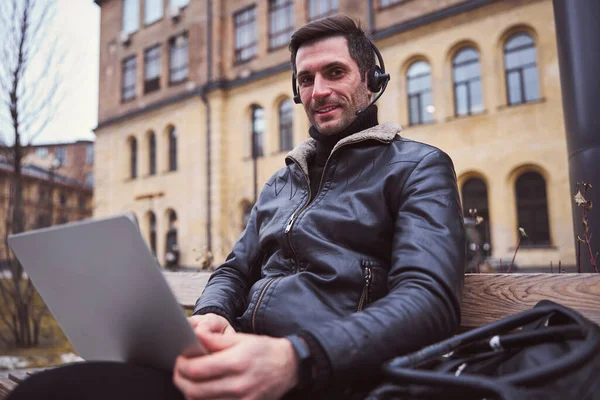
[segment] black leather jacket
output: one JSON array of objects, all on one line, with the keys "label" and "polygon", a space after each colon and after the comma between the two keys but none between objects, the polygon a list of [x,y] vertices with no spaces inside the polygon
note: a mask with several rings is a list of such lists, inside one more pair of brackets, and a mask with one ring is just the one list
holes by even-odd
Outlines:
[{"label": "black leather jacket", "polygon": [[281,337],[303,330],[312,334],[322,346],[331,362],[334,379],[338,382],[374,376],[384,361],[448,337],[455,333],[460,323],[460,299],[463,282],[465,243],[463,221],[453,164],[448,156],[437,148],[399,137],[400,127],[393,123],[386,123],[354,134],[340,141],[334,148],[325,166],[318,193],[310,194],[307,163],[315,147],[313,138],[299,145],[286,157],[287,167],[280,170],[268,181],[251,213],[248,224],[225,263],[214,272],[196,305],[195,313],[215,312],[230,319],[238,330]]}]

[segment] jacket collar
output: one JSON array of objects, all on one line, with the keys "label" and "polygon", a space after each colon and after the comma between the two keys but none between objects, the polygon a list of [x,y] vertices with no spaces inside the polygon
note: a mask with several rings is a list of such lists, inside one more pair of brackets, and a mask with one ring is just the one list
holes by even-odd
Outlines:
[{"label": "jacket collar", "polygon": [[[332,149],[332,153],[344,145],[369,140],[376,140],[385,143],[391,143],[394,138],[399,135],[402,129],[399,125],[393,122],[386,122],[353,134],[340,140]],[[316,152],[316,147],[317,143],[315,139],[311,138],[299,144],[286,155],[286,163],[291,162],[295,162],[300,166],[304,173],[308,176],[308,162]]]}]

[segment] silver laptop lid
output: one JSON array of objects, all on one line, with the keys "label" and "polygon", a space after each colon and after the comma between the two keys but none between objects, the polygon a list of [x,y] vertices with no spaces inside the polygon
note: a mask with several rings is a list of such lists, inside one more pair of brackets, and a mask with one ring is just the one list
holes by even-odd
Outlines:
[{"label": "silver laptop lid", "polygon": [[123,215],[62,225],[10,236],[8,243],[79,355],[86,360],[103,360],[135,363],[165,369],[171,369],[178,354],[199,355],[206,353],[186,319],[184,312],[171,291],[161,271],[160,266],[141,236],[133,215],[129,213]]}]

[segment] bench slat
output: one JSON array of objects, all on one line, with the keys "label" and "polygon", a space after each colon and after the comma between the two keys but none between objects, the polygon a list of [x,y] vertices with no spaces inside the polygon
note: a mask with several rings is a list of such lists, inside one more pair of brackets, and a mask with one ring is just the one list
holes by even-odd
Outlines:
[{"label": "bench slat", "polygon": [[[465,285],[462,301],[462,327],[468,329],[484,325],[516,313],[531,309],[539,300],[548,299],[574,309],[596,323],[600,325],[600,274],[466,274],[465,279]],[[194,307],[195,302],[203,290],[210,276],[210,272],[164,272],[166,278],[181,305],[189,309]]]},{"label": "bench slat", "polygon": [[484,325],[523,311],[530,309],[539,301],[545,299],[554,301],[577,311],[595,323],[600,324],[600,274],[574,274],[467,274],[465,278],[465,286],[462,299],[462,321],[461,326],[468,329]]}]

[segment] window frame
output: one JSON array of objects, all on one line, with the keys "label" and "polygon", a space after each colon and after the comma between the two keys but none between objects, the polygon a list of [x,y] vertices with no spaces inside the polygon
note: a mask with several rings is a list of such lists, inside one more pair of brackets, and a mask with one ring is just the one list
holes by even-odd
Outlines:
[{"label": "window frame", "polygon": [[[406,74],[406,85],[407,101],[409,122],[409,126],[414,126],[431,123],[433,122],[433,113],[428,113],[431,115],[431,119],[427,121],[423,120],[424,110],[422,100],[423,96],[428,93],[430,94],[433,102],[433,97],[431,75],[431,66],[426,60],[415,60],[408,68]],[[410,92],[410,81],[422,78],[426,76],[429,76],[429,84],[428,89],[417,91],[413,93]],[[418,63],[423,63],[427,64],[429,71],[426,73],[421,73],[410,77],[410,69]],[[417,99],[418,107],[418,122],[413,122],[412,117],[411,106],[413,97]]]},{"label": "window frame", "polygon": [[[189,49],[189,36],[187,30],[174,36],[169,39],[169,86],[180,84],[187,81],[189,78],[189,66],[190,62]],[[182,52],[177,54],[185,54],[185,62],[175,65],[176,56],[176,51]],[[180,37],[185,42],[185,46],[177,46],[177,41]],[[174,75],[178,74],[181,73],[181,78],[177,75],[175,80]],[[185,47],[185,51],[181,50]],[[178,63],[181,60],[177,59]],[[185,74],[181,72],[185,71]]]},{"label": "window frame", "polygon": [[95,152],[94,151],[94,147],[93,143],[91,143],[86,145],[86,165],[93,165],[94,161]]},{"label": "window frame", "polygon": [[[541,97],[540,94],[540,89],[539,70],[537,60],[537,48],[535,40],[533,36],[527,32],[521,31],[511,35],[505,40],[503,48],[503,56],[505,75],[506,96],[507,106],[514,106],[539,101]],[[518,67],[507,68],[507,54],[523,51],[532,48],[535,55],[535,61],[532,63],[519,65]],[[525,83],[524,72],[527,69],[534,69],[537,77],[537,97],[529,100],[526,99],[526,87]],[[516,72],[519,75],[520,101],[516,102],[511,102],[511,93],[509,81],[509,75]],[[526,36],[531,40],[531,44],[524,45],[508,50],[507,47],[508,42],[518,37],[519,36]]]},{"label": "window frame", "polygon": [[[160,90],[160,84],[162,69],[162,48],[161,44],[157,44],[144,49],[144,94],[147,94],[156,91]],[[157,75],[149,79],[148,76],[148,70],[150,62],[156,62],[158,66],[157,68]]]},{"label": "window frame", "polygon": [[[526,170],[519,174],[514,181],[514,187],[515,203],[518,228],[522,227],[528,236],[522,240],[520,246],[525,248],[548,247],[552,246],[552,238],[550,226],[550,217],[548,203],[548,187],[546,179],[540,172],[533,170]],[[521,197],[519,187],[520,184],[529,191],[530,195],[532,191],[532,175],[539,179],[538,183],[542,183],[544,191],[543,197],[533,198],[533,196],[525,197]],[[531,211],[542,211],[545,216],[546,224],[543,231],[539,231],[538,213]],[[528,216],[524,221],[521,217],[522,213]],[[520,237],[521,233],[517,231],[517,237]],[[522,179],[530,179],[523,183]]]},{"label": "window frame", "polygon": [[177,150],[178,134],[176,127],[171,127],[168,133],[169,150],[168,157],[168,167],[170,172],[177,171],[178,164],[178,160],[177,156],[178,156]]},{"label": "window frame", "polygon": [[378,0],[378,10],[386,10],[389,8],[394,7],[401,4],[406,2],[406,0],[385,0],[386,1],[390,1],[390,3],[388,4],[382,4],[382,3],[384,0]]},{"label": "window frame", "polygon": [[[136,92],[137,80],[137,60],[136,55],[131,55],[122,60],[122,64],[121,73],[122,71],[121,82],[121,102],[124,103],[131,101],[135,99],[137,94]],[[126,86],[126,78],[128,72],[133,76],[132,83]],[[126,93],[130,93],[132,94],[126,97]]]},{"label": "window frame", "polygon": [[144,25],[147,26],[151,25],[160,21],[164,18],[164,12],[165,4],[164,0],[152,0],[160,2],[160,7],[159,9],[160,11],[157,15],[154,20],[148,20],[148,13],[149,5],[151,0],[144,0]]},{"label": "window frame", "polygon": [[[253,105],[251,112],[251,158],[256,158],[257,159],[264,156],[264,146],[265,124],[265,108],[258,105]],[[256,113],[258,110],[262,110],[262,122],[263,128],[261,132],[259,132],[255,129],[256,125]]]},{"label": "window frame", "polygon": [[156,256],[157,246],[157,238],[156,219],[156,215],[153,211],[149,211],[148,214],[148,220],[149,246],[154,256],[155,254]]},{"label": "window frame", "polygon": [[[484,102],[481,67],[481,59],[479,50],[473,46],[465,46],[455,53],[452,59],[452,78],[453,86],[454,108],[454,113],[455,117],[463,117],[477,115],[483,113],[484,107]],[[463,68],[476,63],[479,65],[479,73],[477,78],[469,78],[457,83],[455,79],[455,71],[457,67],[463,67]],[[473,112],[472,96],[472,90],[471,92],[472,83],[478,81],[481,87],[481,111]],[[467,110],[466,114],[458,114],[457,87],[462,86],[466,87],[467,103]],[[463,51],[472,50],[477,53],[477,60],[473,60],[463,61],[459,63],[456,63],[456,58],[463,52]]]},{"label": "window frame", "polygon": [[130,159],[130,173],[129,175],[130,179],[136,179],[138,175],[137,165],[138,163],[137,161],[138,155],[137,156],[138,151],[137,140],[135,137],[131,137],[129,141]]},{"label": "window frame", "polygon": [[[294,0],[269,0],[269,50],[275,50],[287,46],[295,27]],[[273,21],[278,17],[275,15],[280,13],[284,14],[291,20],[291,24],[278,31],[274,32],[274,25]],[[277,39],[282,37],[287,37],[287,40],[283,43],[279,43]],[[283,1],[283,4],[273,4],[279,1]],[[290,13],[286,15],[286,11]]]},{"label": "window frame", "polygon": [[[293,136],[294,114],[294,109],[292,100],[286,98],[279,103],[278,112],[278,119],[279,141],[279,151],[281,152],[288,151],[293,149]],[[284,121],[282,117],[283,114],[282,111],[289,112],[289,121]],[[289,109],[283,110],[284,105],[289,105]]]},{"label": "window frame", "polygon": [[[121,15],[122,20],[121,27],[121,31],[126,32],[129,34],[132,34],[136,32],[140,29],[140,5],[139,0],[123,0],[122,4]],[[128,2],[135,4],[135,24],[132,25],[132,28],[126,30],[126,8]],[[134,15],[130,18],[134,19]]]},{"label": "window frame", "polygon": [[[306,3],[306,13],[308,22],[312,22],[324,18],[337,14],[339,11],[339,0],[308,0]],[[326,12],[316,15],[311,15],[311,5],[313,5],[315,1],[326,2],[328,7]],[[333,7],[333,3],[335,3],[335,7]]]},{"label": "window frame", "polygon": [[148,136],[148,176],[152,176],[156,175],[157,171],[157,160],[156,153],[157,155],[156,142],[156,134],[152,131]]},{"label": "window frame", "polygon": [[66,146],[58,146],[54,148],[54,156],[58,162],[58,166],[61,167],[61,166],[65,166],[67,162],[67,150]]},{"label": "window frame", "polygon": [[[257,9],[256,5],[252,4],[235,12],[233,15],[234,41],[234,64],[237,65],[248,62],[258,56],[258,32]],[[238,40],[238,30],[251,24],[247,31],[252,33],[253,37],[253,42],[246,44],[242,47],[239,47]],[[242,21],[238,24],[238,19],[245,14],[252,12],[252,16],[247,20]],[[253,50],[248,58],[241,58],[243,52],[250,49]]]}]

